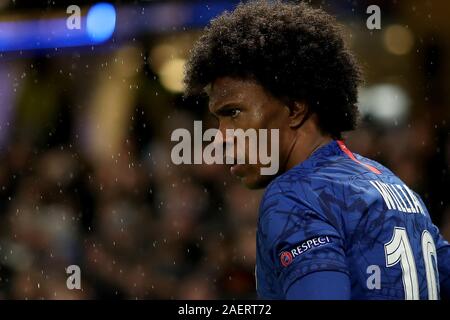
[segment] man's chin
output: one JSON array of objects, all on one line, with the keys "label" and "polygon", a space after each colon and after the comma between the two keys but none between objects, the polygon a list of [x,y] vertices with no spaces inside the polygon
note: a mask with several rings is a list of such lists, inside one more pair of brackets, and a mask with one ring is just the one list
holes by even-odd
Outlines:
[{"label": "man's chin", "polygon": [[277,175],[261,175],[260,172],[261,168],[242,164],[238,164],[240,165],[235,165],[230,167],[230,171],[231,175],[239,179],[244,186],[249,189],[258,189],[265,188]]},{"label": "man's chin", "polygon": [[273,180],[274,176],[246,176],[240,178],[241,183],[247,188],[253,190],[264,188]]}]

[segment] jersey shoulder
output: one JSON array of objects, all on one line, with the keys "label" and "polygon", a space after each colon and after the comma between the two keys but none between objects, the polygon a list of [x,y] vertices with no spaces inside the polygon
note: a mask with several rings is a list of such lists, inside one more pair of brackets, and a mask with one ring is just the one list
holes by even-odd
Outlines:
[{"label": "jersey shoulder", "polygon": [[274,179],[267,187],[261,201],[259,218],[264,219],[269,212],[284,212],[294,214],[303,214],[306,212],[313,213],[318,216],[317,219],[330,221],[334,225],[338,225],[338,214],[345,206],[344,188],[346,188],[343,178],[336,178],[336,171],[333,167],[338,168],[332,158],[325,161],[321,161],[320,166],[316,167],[297,166]]},{"label": "jersey shoulder", "polygon": [[[334,153],[308,160],[277,177],[270,183],[265,192],[260,205],[261,216],[275,206],[282,207],[287,202],[296,204],[296,210],[310,210],[322,215],[326,219],[333,221],[339,220],[341,215],[345,216],[352,212],[361,212],[375,203],[382,201],[380,194],[371,186],[370,181],[389,181],[393,183],[403,183],[391,171],[379,163],[355,153],[353,159],[342,153]],[[294,208],[284,208],[290,210]]]}]

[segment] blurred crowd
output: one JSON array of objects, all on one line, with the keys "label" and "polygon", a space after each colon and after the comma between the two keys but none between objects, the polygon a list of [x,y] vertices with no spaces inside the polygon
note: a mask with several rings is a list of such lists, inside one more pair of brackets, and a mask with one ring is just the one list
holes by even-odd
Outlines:
[{"label": "blurred crowd", "polygon": [[[125,140],[120,151],[101,163],[88,160],[71,142],[49,142],[46,138],[40,146],[33,145],[32,139],[15,141],[7,146],[1,156],[0,177],[0,258],[0,298],[29,299],[89,299],[96,298],[155,299],[253,298],[255,294],[254,268],[255,260],[255,232],[258,203],[261,192],[247,191],[230,178],[227,171],[220,165],[174,166],[170,158],[170,134],[164,139],[154,139],[140,151],[130,138]],[[70,265],[79,265],[81,272],[81,290],[68,290],[66,268]],[[177,118],[188,124],[192,116],[185,111],[174,112],[166,126],[179,125]]]}]

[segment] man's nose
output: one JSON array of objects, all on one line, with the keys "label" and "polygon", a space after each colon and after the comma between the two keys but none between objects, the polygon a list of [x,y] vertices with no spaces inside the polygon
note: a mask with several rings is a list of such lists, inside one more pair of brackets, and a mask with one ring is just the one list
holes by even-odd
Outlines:
[{"label": "man's nose", "polygon": [[235,138],[231,135],[227,136],[226,131],[230,128],[220,127],[218,129],[214,139],[214,144],[215,144],[224,148],[224,151],[227,146],[228,145],[233,145],[233,138]]}]

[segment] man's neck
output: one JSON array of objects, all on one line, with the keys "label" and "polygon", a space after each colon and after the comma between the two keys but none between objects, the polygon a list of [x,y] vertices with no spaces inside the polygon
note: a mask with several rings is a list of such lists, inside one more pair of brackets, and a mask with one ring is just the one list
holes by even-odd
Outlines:
[{"label": "man's neck", "polygon": [[299,134],[295,140],[293,145],[292,150],[287,160],[285,168],[286,171],[292,168],[298,164],[304,161],[312,155],[316,150],[332,141],[331,135],[316,134],[318,135],[309,135]]}]

